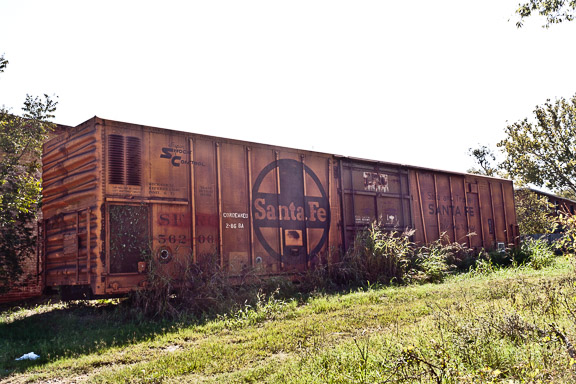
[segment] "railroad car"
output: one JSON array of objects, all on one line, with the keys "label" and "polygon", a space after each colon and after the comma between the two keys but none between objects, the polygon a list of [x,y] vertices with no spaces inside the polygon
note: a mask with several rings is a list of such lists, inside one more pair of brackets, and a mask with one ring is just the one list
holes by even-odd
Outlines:
[{"label": "railroad car", "polygon": [[545,197],[550,205],[551,210],[555,215],[559,215],[560,213],[572,215],[575,215],[576,200],[574,200],[564,197],[531,188],[521,188],[516,191],[518,192],[527,191],[535,194],[541,197]]},{"label": "railroad car", "polygon": [[442,237],[452,242],[465,243],[468,247],[476,249],[501,249],[517,243],[518,229],[515,212],[513,182],[509,180],[484,176],[451,172],[397,164],[337,157],[341,174],[339,178],[341,185],[339,195],[342,204],[343,248],[346,249],[352,244],[355,234],[376,219],[386,228],[398,231],[407,228],[415,229],[414,242],[428,244]]},{"label": "railroad car", "polygon": [[95,117],[47,142],[43,154],[43,240],[41,253],[45,286],[58,288],[68,296],[83,295],[99,296],[118,295],[146,287],[150,256],[169,274],[181,268],[216,260],[232,278],[254,273],[263,276],[283,275],[295,276],[319,265],[337,262],[340,252],[351,246],[356,232],[378,219],[388,230],[415,229],[414,242],[430,243],[445,233],[451,241],[465,242],[471,247],[493,248],[514,243],[517,233],[512,182],[508,180],[442,171],[228,139],[107,120]]}]

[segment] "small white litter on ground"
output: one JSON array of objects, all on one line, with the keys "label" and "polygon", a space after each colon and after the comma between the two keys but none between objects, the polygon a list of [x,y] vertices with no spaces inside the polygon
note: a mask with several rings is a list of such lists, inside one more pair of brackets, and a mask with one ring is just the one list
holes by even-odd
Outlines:
[{"label": "small white litter on ground", "polygon": [[23,360],[35,360],[39,358],[40,356],[34,353],[35,352],[31,352],[26,354],[24,354],[19,358],[14,359],[18,361]]},{"label": "small white litter on ground", "polygon": [[174,352],[182,348],[180,347],[182,346],[176,345],[171,345],[165,348],[165,350],[169,352]]}]

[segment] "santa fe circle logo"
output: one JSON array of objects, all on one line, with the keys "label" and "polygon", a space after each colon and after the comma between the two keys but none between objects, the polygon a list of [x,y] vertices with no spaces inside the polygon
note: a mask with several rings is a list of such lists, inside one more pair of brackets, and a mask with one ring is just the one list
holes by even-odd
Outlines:
[{"label": "santa fe circle logo", "polygon": [[[301,162],[290,159],[280,159],[269,164],[261,171],[254,184],[253,189],[252,207],[255,234],[267,253],[279,261],[290,264],[301,264],[318,254],[327,241],[330,224],[330,206],[328,197],[317,175],[306,165]],[[305,196],[306,189],[319,191],[320,196]],[[261,192],[266,189],[279,191],[279,193]],[[278,227],[282,241],[282,250],[278,239]],[[305,185],[305,179],[313,181]]]}]

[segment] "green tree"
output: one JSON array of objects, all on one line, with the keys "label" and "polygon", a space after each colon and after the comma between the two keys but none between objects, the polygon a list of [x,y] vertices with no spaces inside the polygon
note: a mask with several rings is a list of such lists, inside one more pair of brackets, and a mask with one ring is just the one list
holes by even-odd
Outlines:
[{"label": "green tree", "polygon": [[[4,107],[0,107],[0,288],[4,290],[22,274],[22,264],[24,260],[34,254],[36,248],[35,229],[41,195],[40,172],[40,160],[42,145],[53,125],[48,120],[53,117],[57,102],[46,95],[42,98],[27,95],[24,103],[22,116],[16,116]],[[4,72],[8,62],[2,54],[0,58],[0,72]]]},{"label": "green tree", "polygon": [[537,106],[534,111],[535,121],[522,120],[507,126],[505,130],[507,137],[497,144],[507,158],[498,166],[508,172],[511,177],[520,179],[527,183],[557,191],[569,191],[576,194],[576,95],[569,99],[560,98],[553,103],[548,100],[543,106]]},{"label": "green tree", "polygon": [[468,173],[489,176],[497,176],[499,170],[496,165],[493,165],[496,160],[495,154],[493,152],[488,146],[482,145],[478,148],[469,148],[468,152],[470,156],[472,156],[476,162],[480,167],[479,169],[475,168],[468,169]]},{"label": "green tree", "polygon": [[566,21],[572,21],[576,12],[576,0],[530,0],[527,2],[520,4],[516,12],[520,16],[520,20],[517,23],[517,27],[522,27],[524,19],[533,15],[538,14],[546,18],[546,22],[545,27]]},{"label": "green tree", "polygon": [[556,193],[555,194],[560,197],[572,200],[576,200],[576,194],[574,191],[570,190],[559,190],[561,191],[556,191]]},{"label": "green tree", "polygon": [[555,224],[554,207],[549,203],[548,199],[544,196],[539,195],[526,188],[520,188],[515,191],[515,198],[516,212],[520,233],[521,235],[538,234],[546,234],[554,232],[556,227]]}]

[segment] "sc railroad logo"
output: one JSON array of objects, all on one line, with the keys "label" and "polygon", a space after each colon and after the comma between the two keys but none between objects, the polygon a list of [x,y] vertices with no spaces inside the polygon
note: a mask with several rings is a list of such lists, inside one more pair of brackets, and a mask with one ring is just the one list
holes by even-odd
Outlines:
[{"label": "sc railroad logo", "polygon": [[[277,260],[289,264],[303,264],[319,253],[327,240],[330,226],[330,207],[329,200],[323,186],[316,174],[307,166],[301,162],[290,159],[280,159],[269,164],[261,171],[254,184],[253,189],[252,208],[255,234],[262,245],[269,254]],[[305,194],[305,186],[310,190],[314,189],[319,196],[309,196]],[[263,192],[278,189],[279,193]],[[305,178],[313,182],[305,185]]]},{"label": "sc railroad logo", "polygon": [[182,165],[204,166],[204,163],[202,162],[193,161],[188,159],[183,159],[182,156],[185,155],[189,157],[191,155],[191,151],[184,149],[180,148],[166,147],[162,147],[161,150],[160,158],[165,159],[169,159],[172,166],[178,167]]}]

